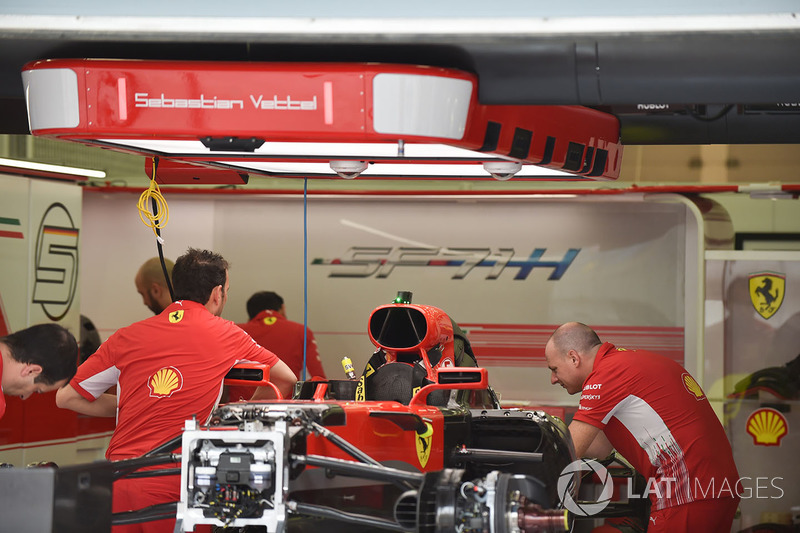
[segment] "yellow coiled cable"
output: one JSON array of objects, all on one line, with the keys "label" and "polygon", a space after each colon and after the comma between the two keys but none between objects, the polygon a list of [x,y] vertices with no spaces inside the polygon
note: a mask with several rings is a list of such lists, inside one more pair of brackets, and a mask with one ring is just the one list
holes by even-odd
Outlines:
[{"label": "yellow coiled cable", "polygon": [[[140,195],[137,205],[141,221],[147,226],[151,228],[158,239],[160,239],[158,231],[166,225],[169,219],[169,210],[167,202],[161,193],[155,178],[156,174],[157,163],[154,159],[153,168],[153,176],[151,180],[149,188]],[[155,202],[154,211],[149,207]]]}]

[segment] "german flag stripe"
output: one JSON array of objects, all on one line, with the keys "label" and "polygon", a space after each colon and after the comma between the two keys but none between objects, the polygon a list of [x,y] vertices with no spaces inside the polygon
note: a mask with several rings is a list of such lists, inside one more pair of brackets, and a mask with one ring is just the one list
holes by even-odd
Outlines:
[{"label": "german flag stripe", "polygon": [[62,227],[54,226],[44,226],[43,233],[51,235],[55,235],[72,236],[77,237],[79,233],[78,229]]}]

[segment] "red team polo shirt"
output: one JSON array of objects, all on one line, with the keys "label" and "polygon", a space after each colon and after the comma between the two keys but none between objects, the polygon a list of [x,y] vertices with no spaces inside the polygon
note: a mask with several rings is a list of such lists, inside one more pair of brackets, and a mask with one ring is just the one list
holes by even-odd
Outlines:
[{"label": "red team polo shirt", "polygon": [[[264,347],[278,355],[289,367],[298,379],[302,376],[303,363],[304,325],[287,319],[277,311],[271,310],[264,310],[249,321],[238,326],[251,335],[254,340]],[[307,332],[306,365],[308,373],[307,378],[317,376],[325,378],[325,374],[319,356],[316,343],[312,332],[309,328]],[[244,386],[231,386],[228,391],[229,401],[248,400],[253,394],[256,388]]]},{"label": "red team polo shirt", "polygon": [[[266,310],[261,312],[251,320],[239,326],[251,335],[259,344],[278,355],[285,362],[298,378],[301,376],[303,364],[304,325],[287,319],[277,311]],[[312,331],[307,329],[306,365],[309,378],[315,376],[326,377],[320,360],[316,343]]]},{"label": "red team polo shirt", "polygon": [[683,367],[669,358],[648,351],[619,349],[605,342],[598,351],[591,373],[584,383],[578,411],[573,419],[588,423],[603,430],[614,448],[634,466],[651,484],[647,490],[655,510],[706,499],[736,497],[738,474],[726,434],[701,388]]},{"label": "red team polo shirt", "polygon": [[189,301],[179,301],[172,304],[161,314],[118,330],[80,367],[70,383],[86,400],[94,401],[110,387],[117,385],[118,402],[116,427],[106,453],[107,459],[116,460],[140,456],[179,434],[186,420],[195,417],[201,423],[205,423],[219,400],[224,377],[233,365],[240,361],[254,361],[272,366],[278,362],[277,356],[262,347],[232,322],[213,315],[201,304]]}]

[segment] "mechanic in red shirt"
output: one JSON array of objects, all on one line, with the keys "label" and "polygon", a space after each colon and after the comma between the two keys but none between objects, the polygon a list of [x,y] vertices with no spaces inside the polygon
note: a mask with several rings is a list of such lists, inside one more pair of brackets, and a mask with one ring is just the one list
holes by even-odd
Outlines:
[{"label": "mechanic in red shirt", "polygon": [[2,391],[0,395],[0,419],[4,415],[6,408],[5,395],[17,396],[24,400],[28,398],[34,393],[43,393],[57,390],[65,385],[76,372],[79,351],[77,341],[69,331],[54,322],[32,326],[0,338],[0,384]]},{"label": "mechanic in red shirt", "polygon": [[[81,366],[69,384],[57,392],[57,405],[93,416],[117,416],[117,423],[106,454],[109,461],[139,457],[180,434],[186,420],[195,418],[201,423],[206,423],[220,398],[224,376],[239,361],[252,361],[270,365],[270,379],[285,397],[290,397],[296,379],[289,367],[234,324],[219,317],[227,300],[229,283],[227,262],[219,254],[191,248],[174,263],[173,280],[176,300],[160,314],[118,330]],[[143,508],[154,504],[178,501],[180,497],[179,475],[118,480],[114,484],[113,511],[118,512]],[[115,533],[127,532],[172,533],[175,523],[173,518],[113,528]],[[255,398],[270,397],[271,389],[259,386]],[[104,393],[111,386],[117,386],[117,395]]]},{"label": "mechanic in red shirt", "polygon": [[[307,331],[306,346],[306,360],[307,378],[316,377],[326,378],[312,331],[300,323],[287,319],[284,301],[280,295],[271,291],[261,291],[253,294],[248,300],[246,305],[249,318],[248,322],[238,325],[253,337],[256,342],[276,354],[285,362],[298,378],[302,378],[304,343],[304,331]],[[253,387],[229,387],[228,396],[230,402],[248,398],[252,393]]]},{"label": "mechanic in red shirt", "polygon": [[546,344],[545,353],[553,384],[559,384],[571,394],[581,393],[579,408],[569,427],[577,457],[606,457],[614,448],[648,480],[648,495],[652,503],[648,533],[691,531],[707,533],[730,531],[739,500],[737,484],[739,477],[727,436],[703,391],[689,373],[675,361],[652,352],[619,348],[609,343],[602,343],[591,327],[571,321],[557,328]]}]

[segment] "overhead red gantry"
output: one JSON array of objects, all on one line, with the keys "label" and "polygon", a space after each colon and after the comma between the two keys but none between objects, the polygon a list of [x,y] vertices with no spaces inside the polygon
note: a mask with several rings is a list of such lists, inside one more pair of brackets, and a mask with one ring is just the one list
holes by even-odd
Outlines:
[{"label": "overhead red gantry", "polygon": [[[442,165],[478,162],[496,179],[506,179],[531,166],[557,170],[577,178],[616,179],[620,170],[622,149],[618,119],[609,114],[579,106],[509,106],[481,105],[478,100],[479,81],[475,75],[457,70],[410,65],[334,63],[259,63],[62,59],[32,62],[23,68],[23,76],[31,133],[160,157],[158,180],[165,183],[242,183],[250,173],[269,175],[298,175],[279,163],[323,163],[344,177],[371,176],[371,166],[420,163]],[[403,177],[403,169],[391,177]],[[433,147],[451,148],[450,153]]]}]

